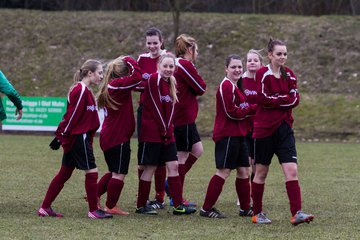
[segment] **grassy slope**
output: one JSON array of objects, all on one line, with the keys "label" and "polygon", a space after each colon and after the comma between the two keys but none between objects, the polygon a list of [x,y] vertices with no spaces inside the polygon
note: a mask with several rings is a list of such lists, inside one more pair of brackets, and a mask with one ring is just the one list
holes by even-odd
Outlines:
[{"label": "grassy slope", "polygon": [[[230,176],[216,205],[221,210],[227,215],[228,219],[205,219],[197,215],[176,217],[164,210],[159,211],[159,216],[141,216],[134,213],[138,183],[136,171],[136,139],[132,140],[132,155],[129,171],[120,200],[120,206],[131,213],[128,217],[117,216],[110,221],[94,221],[86,218],[87,205],[83,199],[84,189],[84,177],[82,171],[75,171],[54,203],[53,208],[65,214],[65,219],[44,219],[36,216],[36,211],[41,203],[49,183],[60,167],[62,151],[50,151],[47,145],[52,137],[9,135],[1,135],[0,150],[1,154],[0,195],[0,204],[1,210],[0,225],[1,239],[167,239],[294,239],[359,239],[360,233],[359,224],[360,218],[358,212],[360,200],[358,169],[358,144],[348,144],[304,143],[298,144],[299,166],[299,174],[302,190],[303,210],[314,214],[316,217],[313,223],[292,227],[289,222],[290,215],[283,174],[275,158],[267,180],[264,196],[264,210],[274,222],[269,226],[258,226],[251,223],[249,218],[239,218],[234,187],[235,173]],[[214,145],[212,141],[204,139],[205,152],[186,177],[185,197],[202,205],[208,182],[215,171],[214,160]],[[96,137],[94,146],[94,150],[100,174],[105,172],[106,166]],[[102,198],[103,205],[106,196]]]},{"label": "grassy slope", "polygon": [[[244,56],[249,48],[264,48],[270,36],[288,41],[289,58],[288,64],[298,76],[300,89],[302,93],[302,103],[295,111],[297,135],[306,138],[355,139],[360,136],[360,91],[358,66],[360,49],[359,17],[339,16],[308,17],[280,15],[201,14],[184,13],[182,17],[182,23],[180,32],[189,33],[199,40],[200,54],[197,64],[198,69],[208,84],[208,92],[200,98],[199,129],[205,135],[211,135],[214,116],[214,95],[218,83],[223,77],[223,64],[225,56],[230,53],[237,53]],[[116,57],[121,54],[129,54],[135,57],[143,50],[144,40],[143,33],[149,26],[156,26],[163,30],[167,47],[171,49],[172,20],[170,13],[98,12],[47,12],[0,9],[0,37],[1,41],[0,56],[0,66],[23,96],[66,96],[73,73],[86,58],[99,58],[105,61]]]}]

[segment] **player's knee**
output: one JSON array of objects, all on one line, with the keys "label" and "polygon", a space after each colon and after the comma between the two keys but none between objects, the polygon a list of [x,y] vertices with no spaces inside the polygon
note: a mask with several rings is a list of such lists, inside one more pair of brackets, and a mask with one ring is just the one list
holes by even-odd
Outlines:
[{"label": "player's knee", "polygon": [[248,178],[250,173],[249,168],[250,167],[239,167],[237,170],[237,177],[243,179]]},{"label": "player's knee", "polygon": [[202,155],[204,150],[203,151],[203,146],[201,142],[197,142],[199,143],[194,144],[192,149],[191,154],[198,158]]},{"label": "player's knee", "polygon": [[229,169],[218,169],[216,173],[216,175],[220,176],[221,178],[226,179],[230,176],[231,170]]}]

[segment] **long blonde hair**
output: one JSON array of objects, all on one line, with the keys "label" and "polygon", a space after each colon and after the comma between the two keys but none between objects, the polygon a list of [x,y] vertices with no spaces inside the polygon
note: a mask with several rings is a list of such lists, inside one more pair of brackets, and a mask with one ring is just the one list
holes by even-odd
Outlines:
[{"label": "long blonde hair", "polygon": [[195,62],[195,55],[194,57],[196,46],[197,48],[197,43],[195,39],[192,37],[186,34],[181,34],[176,38],[175,45],[175,49],[176,57],[184,57],[184,56],[189,49],[190,49],[194,50],[192,52],[191,59],[194,64]]},{"label": "long blonde hair", "polygon": [[113,60],[107,65],[102,83],[99,91],[97,94],[97,104],[99,108],[109,107],[115,110],[118,110],[117,106],[121,105],[121,104],[115,101],[110,95],[108,89],[108,85],[113,79],[123,77],[128,75],[129,74],[129,70],[126,63],[124,61],[124,56],[121,56]]},{"label": "long blonde hair", "polygon": [[[176,80],[174,76],[170,76],[169,80],[170,84],[170,94],[173,99],[173,103],[174,105],[177,101],[178,102],[177,92],[176,85]],[[175,57],[174,55],[170,53],[166,53],[166,54],[161,55],[158,61],[158,65],[160,65],[162,61],[166,58],[171,58],[173,60],[174,64],[174,66],[176,66],[175,61]]]}]

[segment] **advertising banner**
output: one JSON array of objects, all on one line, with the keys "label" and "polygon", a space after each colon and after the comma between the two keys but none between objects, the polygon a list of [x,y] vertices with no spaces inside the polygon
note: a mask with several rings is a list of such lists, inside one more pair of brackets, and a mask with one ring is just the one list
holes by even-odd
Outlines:
[{"label": "advertising banner", "polygon": [[23,115],[21,119],[17,122],[15,114],[16,108],[13,104],[7,97],[3,97],[2,99],[5,110],[6,111],[7,119],[2,122],[2,130],[13,130],[36,131],[55,131],[64,114],[66,110],[67,100],[66,98],[52,97],[21,97],[23,106]]}]

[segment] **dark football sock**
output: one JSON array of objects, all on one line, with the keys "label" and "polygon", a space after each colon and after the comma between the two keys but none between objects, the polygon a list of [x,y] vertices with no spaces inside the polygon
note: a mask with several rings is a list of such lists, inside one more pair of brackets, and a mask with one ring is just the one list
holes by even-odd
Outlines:
[{"label": "dark football sock", "polygon": [[97,204],[98,200],[97,199],[97,185],[98,173],[96,172],[90,172],[92,173],[87,173],[85,176],[85,188],[87,196],[88,203],[89,207],[89,211],[92,212],[98,209]]},{"label": "dark football sock", "polygon": [[151,181],[145,181],[140,179],[139,182],[138,194],[137,203],[137,208],[144,207],[146,206],[147,200],[148,200],[151,186]]},{"label": "dark football sock", "polygon": [[253,203],[253,209],[254,215],[258,214],[258,213],[262,212],[262,201],[263,197],[264,189],[265,184],[258,184],[254,182],[252,182],[251,188]]},{"label": "dark football sock", "polygon": [[240,204],[241,209],[246,210],[248,210],[250,207],[250,185],[249,178],[244,179],[236,178],[235,184],[236,188],[236,190]]},{"label": "dark football sock", "polygon": [[54,177],[49,186],[46,194],[42,204],[42,208],[50,208],[52,203],[56,198],[64,186],[65,182],[70,178],[74,169],[74,167],[69,167],[61,166],[61,168],[56,176]]},{"label": "dark football sock", "polygon": [[165,190],[166,171],[166,166],[158,166],[156,170],[154,175],[155,187],[156,194],[155,197],[156,200],[162,203],[164,202]]},{"label": "dark football sock", "polygon": [[290,205],[290,210],[293,217],[297,212],[297,211],[301,210],[301,190],[299,185],[298,180],[293,180],[295,181],[290,181],[286,182],[286,186],[287,194],[289,199]]},{"label": "dark football sock", "polygon": [[198,158],[193,155],[190,152],[189,155],[187,159],[186,158],[185,167],[185,174],[191,169],[193,165],[197,160]]},{"label": "dark football sock", "polygon": [[169,175],[168,180],[168,182],[170,194],[173,200],[173,205],[175,208],[179,206],[182,202],[183,198],[182,197],[182,188],[181,181],[179,176],[175,176],[171,177]]},{"label": "dark football sock", "polygon": [[209,211],[214,206],[218,199],[222,191],[223,186],[226,180],[217,175],[214,175],[211,179],[208,185],[207,191],[203,206],[202,208],[206,211]]},{"label": "dark football sock", "polygon": [[115,178],[111,178],[108,185],[107,198],[106,203],[106,207],[110,208],[111,209],[115,207],[117,202],[118,202],[120,195],[124,185],[124,182],[121,180]]},{"label": "dark football sock", "polygon": [[107,190],[108,185],[111,178],[112,178],[112,174],[113,173],[109,172],[107,173],[99,180],[98,185],[98,198],[100,198]]}]

